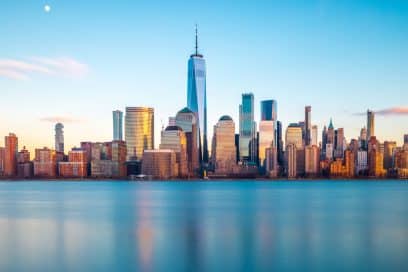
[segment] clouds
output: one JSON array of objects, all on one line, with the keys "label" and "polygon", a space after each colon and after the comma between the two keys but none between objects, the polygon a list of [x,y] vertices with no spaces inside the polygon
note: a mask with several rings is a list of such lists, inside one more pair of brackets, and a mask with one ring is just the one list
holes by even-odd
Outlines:
[{"label": "clouds", "polygon": [[76,123],[83,122],[84,120],[77,118],[66,116],[49,116],[41,118],[40,117],[40,121],[44,122],[55,123]]},{"label": "clouds", "polygon": [[[380,110],[376,111],[374,111],[376,115],[381,116],[390,116],[392,115],[403,116],[407,115],[408,117],[408,106],[403,106],[401,107],[393,107]],[[362,113],[358,113],[355,115],[366,115],[366,112]]]},{"label": "clouds", "polygon": [[89,70],[89,66],[72,58],[66,57],[55,58],[39,57],[33,57],[26,60],[0,59],[0,77],[3,77],[16,80],[27,80],[36,75],[44,75],[65,77],[76,78],[80,78],[88,74]]}]

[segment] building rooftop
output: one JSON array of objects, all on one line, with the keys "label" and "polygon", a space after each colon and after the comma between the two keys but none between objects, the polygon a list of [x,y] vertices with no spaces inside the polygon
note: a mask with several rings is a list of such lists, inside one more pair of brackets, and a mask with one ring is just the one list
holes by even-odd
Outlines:
[{"label": "building rooftop", "polygon": [[187,107],[184,108],[177,113],[193,113],[193,111]]},{"label": "building rooftop", "polygon": [[181,127],[177,126],[167,126],[165,130],[166,131],[183,131]]},{"label": "building rooftop", "polygon": [[233,121],[233,120],[230,116],[226,115],[224,115],[218,120],[221,121]]}]

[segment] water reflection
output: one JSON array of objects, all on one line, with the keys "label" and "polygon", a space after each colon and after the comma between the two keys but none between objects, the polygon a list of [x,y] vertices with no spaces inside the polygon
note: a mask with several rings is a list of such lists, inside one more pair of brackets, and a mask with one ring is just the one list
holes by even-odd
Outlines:
[{"label": "water reflection", "polygon": [[408,267],[408,263],[404,255],[408,248],[408,184],[403,182],[375,183],[284,183],[116,183],[73,183],[20,182],[16,183],[0,183],[0,271],[95,271],[135,270],[140,271],[222,271],[321,270],[390,271]]}]

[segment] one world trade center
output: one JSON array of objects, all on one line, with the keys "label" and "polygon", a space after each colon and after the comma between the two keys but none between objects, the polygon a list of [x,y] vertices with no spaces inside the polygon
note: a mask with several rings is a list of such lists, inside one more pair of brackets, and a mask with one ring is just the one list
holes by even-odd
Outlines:
[{"label": "one world trade center", "polygon": [[198,130],[197,143],[199,152],[199,161],[204,168],[208,162],[207,126],[207,111],[206,88],[206,67],[205,60],[202,55],[198,53],[198,45],[197,28],[196,26],[195,45],[195,53],[191,55],[188,61],[188,71],[187,94],[187,107],[196,114],[198,121]]}]

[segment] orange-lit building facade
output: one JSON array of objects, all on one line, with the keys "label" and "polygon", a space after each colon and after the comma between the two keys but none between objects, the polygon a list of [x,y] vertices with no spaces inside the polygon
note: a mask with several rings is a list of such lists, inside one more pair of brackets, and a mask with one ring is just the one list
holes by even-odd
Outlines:
[{"label": "orange-lit building facade", "polygon": [[17,163],[18,143],[18,139],[16,135],[12,133],[9,134],[9,135],[5,137],[5,142],[4,163],[4,175],[10,177],[16,176],[17,172]]},{"label": "orange-lit building facade", "polygon": [[34,170],[34,176],[39,177],[51,178],[56,177],[57,171],[57,160],[56,151],[45,147],[40,149],[35,149]]},{"label": "orange-lit building facade", "polygon": [[72,149],[68,154],[68,162],[59,162],[58,167],[59,165],[59,174],[61,177],[68,178],[83,178],[87,176],[87,154],[85,150],[79,149]]}]

